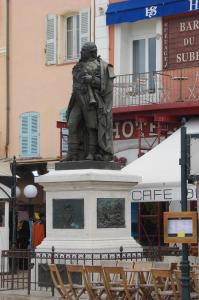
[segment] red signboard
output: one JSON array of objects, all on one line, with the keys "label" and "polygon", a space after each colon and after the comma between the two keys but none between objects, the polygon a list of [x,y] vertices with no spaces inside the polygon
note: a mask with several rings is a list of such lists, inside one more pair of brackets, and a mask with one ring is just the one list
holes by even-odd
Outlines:
[{"label": "red signboard", "polygon": [[[139,131],[142,132],[142,137],[146,138],[153,137],[155,136],[153,135],[157,135],[157,124],[153,122],[141,123],[139,123],[139,127],[138,128],[138,123],[136,121],[126,120],[124,121],[117,121],[113,122],[113,140],[122,140],[133,139],[137,139],[139,135]],[[57,122],[57,128],[67,128],[67,126],[66,122],[58,121]],[[167,127],[168,132],[169,130],[173,131],[175,126],[171,122]]]},{"label": "red signboard", "polygon": [[199,13],[196,13],[192,15],[185,15],[178,17],[173,18],[165,17],[163,20],[163,69],[174,69],[188,67],[199,66]]}]

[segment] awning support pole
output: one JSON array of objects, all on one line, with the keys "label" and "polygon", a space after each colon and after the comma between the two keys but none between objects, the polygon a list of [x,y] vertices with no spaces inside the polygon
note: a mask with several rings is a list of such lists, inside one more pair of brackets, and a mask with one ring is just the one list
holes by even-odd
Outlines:
[{"label": "awning support pole", "polygon": [[[181,169],[181,210],[185,212],[187,211],[187,138],[185,122],[186,122],[185,118],[182,119],[181,136],[181,157],[180,161]],[[188,244],[182,244],[182,258],[180,266],[181,266],[181,276],[182,296],[182,300],[190,300],[190,267],[188,257],[189,253]]]}]

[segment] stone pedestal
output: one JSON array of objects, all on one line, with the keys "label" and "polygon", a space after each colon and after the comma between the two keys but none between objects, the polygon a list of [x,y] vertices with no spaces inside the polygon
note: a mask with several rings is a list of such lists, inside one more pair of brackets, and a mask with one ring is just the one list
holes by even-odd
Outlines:
[{"label": "stone pedestal", "polygon": [[46,193],[46,237],[42,243],[37,247],[37,251],[50,251],[53,245],[56,251],[67,252],[118,252],[121,245],[125,251],[142,251],[141,247],[131,236],[131,191],[136,184],[140,181],[140,177],[126,175],[122,174],[120,170],[81,169],[79,170],[54,170],[42,176],[36,178],[36,182],[43,186]]}]

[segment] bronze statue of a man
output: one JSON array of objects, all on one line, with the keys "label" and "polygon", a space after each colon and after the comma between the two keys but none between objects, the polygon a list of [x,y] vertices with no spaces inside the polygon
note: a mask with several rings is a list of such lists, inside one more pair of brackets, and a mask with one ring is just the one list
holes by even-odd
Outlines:
[{"label": "bronze statue of a man", "polygon": [[67,120],[69,132],[68,141],[68,154],[65,159],[69,161],[85,160],[103,160],[108,161],[112,160],[113,156],[112,129],[112,108],[113,86],[114,73],[113,72],[113,66],[103,61],[97,54],[97,48],[95,44],[91,42],[86,42],[81,50],[81,57],[77,64],[74,67],[72,72],[73,76],[73,89],[68,108]]}]

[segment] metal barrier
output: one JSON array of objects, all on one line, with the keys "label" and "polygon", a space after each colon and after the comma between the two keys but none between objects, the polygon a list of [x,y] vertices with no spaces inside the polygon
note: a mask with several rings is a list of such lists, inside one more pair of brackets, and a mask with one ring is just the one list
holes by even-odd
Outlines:
[{"label": "metal barrier", "polygon": [[46,290],[50,291],[52,295],[54,295],[54,291],[48,266],[49,264],[56,263],[60,272],[62,278],[65,284],[67,282],[65,265],[70,264],[98,265],[103,261],[115,261],[119,260],[140,261],[161,261],[163,256],[172,255],[180,255],[180,251],[176,248],[154,249],[149,251],[145,250],[142,252],[124,252],[122,246],[117,253],[57,253],[53,246],[51,252],[40,252],[16,250],[17,251],[2,251],[1,258],[1,266],[0,281],[1,283],[0,288],[6,290],[15,290],[20,289],[27,290],[27,294],[31,294],[31,291]]},{"label": "metal barrier", "polygon": [[184,68],[186,69],[167,70],[157,71],[145,73],[131,74],[121,75],[116,76],[114,83],[113,107],[132,106],[137,106],[150,104],[171,103],[176,102],[195,101],[199,101],[199,68]]}]

